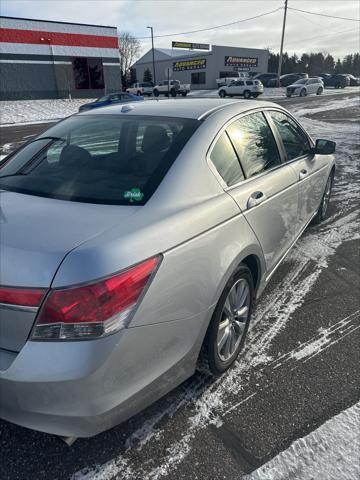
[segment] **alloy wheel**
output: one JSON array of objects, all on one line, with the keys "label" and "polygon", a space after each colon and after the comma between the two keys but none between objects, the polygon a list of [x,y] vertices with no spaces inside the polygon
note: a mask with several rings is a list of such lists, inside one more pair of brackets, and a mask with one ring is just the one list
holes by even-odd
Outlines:
[{"label": "alloy wheel", "polygon": [[332,178],[333,177],[329,176],[326,186],[323,198],[322,207],[321,213],[323,218],[325,217],[328,207],[330,199],[332,186]]},{"label": "alloy wheel", "polygon": [[250,297],[250,289],[247,279],[241,278],[233,285],[228,294],[224,305],[218,329],[217,338],[217,344],[218,354],[221,361],[226,362],[235,354],[243,337],[250,309],[251,298]]}]

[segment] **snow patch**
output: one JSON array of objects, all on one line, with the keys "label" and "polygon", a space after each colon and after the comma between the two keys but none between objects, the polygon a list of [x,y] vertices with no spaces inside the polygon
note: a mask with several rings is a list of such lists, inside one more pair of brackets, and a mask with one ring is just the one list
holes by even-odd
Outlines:
[{"label": "snow patch", "polygon": [[251,474],[245,476],[243,480],[348,480],[360,478],[360,403],[358,403],[329,420],[310,434],[296,441],[286,450]]}]

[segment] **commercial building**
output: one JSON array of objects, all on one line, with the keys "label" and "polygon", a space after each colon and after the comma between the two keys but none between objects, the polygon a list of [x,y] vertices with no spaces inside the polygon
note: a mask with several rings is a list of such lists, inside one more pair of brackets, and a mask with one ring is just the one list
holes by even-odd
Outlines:
[{"label": "commercial building", "polygon": [[86,98],[97,97],[106,92],[112,92],[121,89],[121,81],[117,31],[116,27],[111,27],[8,17],[1,16],[0,21],[0,99],[29,99],[81,97]]},{"label": "commercial building", "polygon": [[[172,71],[172,78],[178,80],[183,83],[190,83],[192,89],[212,89],[217,87],[216,79],[225,76],[230,76],[236,71],[244,71],[256,73],[265,73],[268,69],[268,65],[269,51],[264,49],[243,48],[213,45],[211,51],[198,51],[173,48],[172,49],[154,48],[156,82],[166,79],[166,70],[170,67]],[[143,81],[144,74],[145,70],[149,69],[153,75],[152,50],[149,50],[146,54],[137,61],[133,66],[134,72],[138,81]],[[208,45],[196,44],[188,44],[197,48],[206,48]],[[183,42],[173,42],[173,44],[185,45]]]}]

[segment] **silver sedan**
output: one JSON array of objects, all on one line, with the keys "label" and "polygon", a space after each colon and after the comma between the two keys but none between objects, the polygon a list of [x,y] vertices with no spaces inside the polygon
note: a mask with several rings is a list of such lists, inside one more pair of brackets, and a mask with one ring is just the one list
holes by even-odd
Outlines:
[{"label": "silver sedan", "polygon": [[255,299],[261,294],[273,273],[309,223],[325,219],[335,170],[334,156],[335,144],[327,140],[314,141],[285,109],[271,103],[213,99],[185,99],[112,106],[73,116],[55,125],[5,159],[0,168],[1,233],[0,262],[0,417],[23,426],[66,437],[85,437],[97,434],[132,416],[188,378],[198,367],[217,377],[227,370],[234,362],[243,347]]}]

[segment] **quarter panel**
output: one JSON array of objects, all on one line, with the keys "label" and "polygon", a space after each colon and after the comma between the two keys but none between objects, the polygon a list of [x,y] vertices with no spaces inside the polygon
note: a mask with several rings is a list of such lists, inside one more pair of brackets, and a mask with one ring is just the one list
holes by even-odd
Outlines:
[{"label": "quarter panel", "polygon": [[252,254],[258,257],[260,265],[260,276],[265,270],[262,251],[254,234],[243,216],[240,214],[235,217],[211,230],[177,247],[165,252],[163,261],[130,325],[134,326],[171,321],[191,317],[209,309],[216,304],[228,279],[242,260],[247,256]]}]

